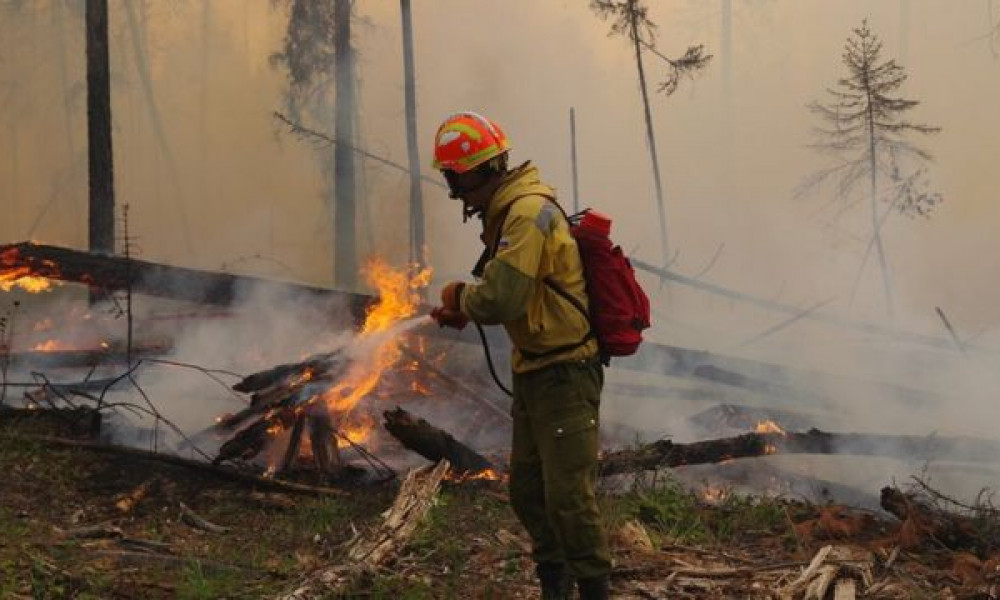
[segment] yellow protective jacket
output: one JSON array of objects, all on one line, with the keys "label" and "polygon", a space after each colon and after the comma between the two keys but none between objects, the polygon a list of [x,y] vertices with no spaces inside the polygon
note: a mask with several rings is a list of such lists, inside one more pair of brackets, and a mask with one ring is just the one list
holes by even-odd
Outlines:
[{"label": "yellow protective jacket", "polygon": [[[479,283],[466,285],[461,294],[461,310],[467,317],[481,324],[503,324],[514,346],[512,365],[515,373],[528,372],[554,363],[588,359],[597,356],[598,346],[593,337],[584,344],[558,353],[538,356],[559,348],[576,344],[587,337],[590,329],[585,315],[544,282],[548,278],[579,301],[584,308],[588,305],[582,265],[576,243],[571,235],[568,223],[554,202],[555,191],[540,181],[537,169],[528,162],[509,173],[489,203],[485,215],[483,241],[487,248],[497,248],[496,254],[487,262]],[[496,239],[502,219],[500,238]]]}]

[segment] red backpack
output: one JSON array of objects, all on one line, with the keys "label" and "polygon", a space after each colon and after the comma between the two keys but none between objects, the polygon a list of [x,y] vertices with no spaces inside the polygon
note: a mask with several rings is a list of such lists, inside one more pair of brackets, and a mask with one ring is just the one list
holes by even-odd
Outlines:
[{"label": "red backpack", "polygon": [[[550,288],[570,303],[587,318],[590,330],[581,341],[551,350],[541,355],[523,352],[529,359],[565,352],[580,346],[595,337],[599,342],[603,363],[608,364],[611,357],[633,355],[643,340],[641,331],[651,326],[649,300],[636,278],[633,268],[620,247],[612,243],[609,236],[611,220],[607,217],[589,209],[571,218],[553,198],[547,197],[560,211],[570,224],[570,231],[577,243],[583,267],[590,310],[586,310],[578,300],[550,277],[543,279]],[[485,250],[473,272],[477,277],[481,275],[487,261],[496,254],[503,226],[513,201],[501,215],[493,246]]]},{"label": "red backpack", "polygon": [[637,280],[629,260],[618,245],[614,245],[609,237],[611,220],[600,213],[585,211],[579,221],[571,226],[571,232],[577,243],[585,273],[586,287],[590,303],[589,320],[606,357],[633,355],[643,340],[641,331],[651,326],[649,299]]}]

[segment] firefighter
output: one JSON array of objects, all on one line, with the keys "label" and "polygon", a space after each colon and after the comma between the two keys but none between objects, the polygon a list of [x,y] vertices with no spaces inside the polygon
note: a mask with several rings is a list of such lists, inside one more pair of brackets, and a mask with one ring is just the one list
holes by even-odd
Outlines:
[{"label": "firefighter", "polygon": [[610,554],[595,495],[598,448],[598,414],[604,375],[597,344],[585,315],[587,300],[581,259],[563,212],[555,203],[555,191],[540,181],[538,170],[530,162],[508,169],[509,140],[494,121],[469,111],[448,117],[435,134],[434,167],[442,172],[452,197],[463,202],[463,217],[478,216],[482,221],[485,250],[474,273],[478,283],[450,282],[441,291],[442,306],[433,312],[440,325],[463,329],[469,320],[484,325],[503,324],[513,345],[513,427],[509,486],[513,510],[530,535],[543,599],[569,598],[574,579],[583,600],[609,598]]}]

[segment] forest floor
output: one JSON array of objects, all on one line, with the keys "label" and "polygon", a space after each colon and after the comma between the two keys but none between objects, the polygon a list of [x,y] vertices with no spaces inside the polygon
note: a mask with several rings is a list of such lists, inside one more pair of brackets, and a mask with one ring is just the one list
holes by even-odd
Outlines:
[{"label": "forest floor", "polygon": [[[320,496],[261,490],[178,466],[131,456],[51,444],[35,430],[0,422],[0,577],[0,598],[276,598],[290,591],[303,576],[342,559],[346,541],[369,530],[393,500],[399,485],[394,482],[343,489],[342,493]],[[707,499],[687,489],[669,476],[637,480],[627,491],[601,495],[603,514],[614,550],[613,598],[833,598],[861,597],[872,598],[995,598],[998,561],[987,550],[960,552],[948,549],[930,536],[919,537],[890,515],[836,506],[814,506],[784,499],[719,494]],[[528,541],[511,511],[503,482],[477,481],[446,483],[413,538],[385,568],[355,580],[346,591],[328,597],[415,599],[430,598],[536,598]],[[226,529],[215,533],[193,527],[181,517],[181,503],[208,521]]]}]

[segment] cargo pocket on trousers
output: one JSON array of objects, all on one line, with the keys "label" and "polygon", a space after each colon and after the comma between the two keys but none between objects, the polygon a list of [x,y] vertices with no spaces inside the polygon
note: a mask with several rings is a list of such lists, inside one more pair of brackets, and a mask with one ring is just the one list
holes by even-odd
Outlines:
[{"label": "cargo pocket on trousers", "polygon": [[586,413],[563,418],[554,423],[551,430],[554,437],[554,460],[563,470],[574,471],[578,469],[589,468],[596,465],[598,446],[598,422],[596,413]]}]

